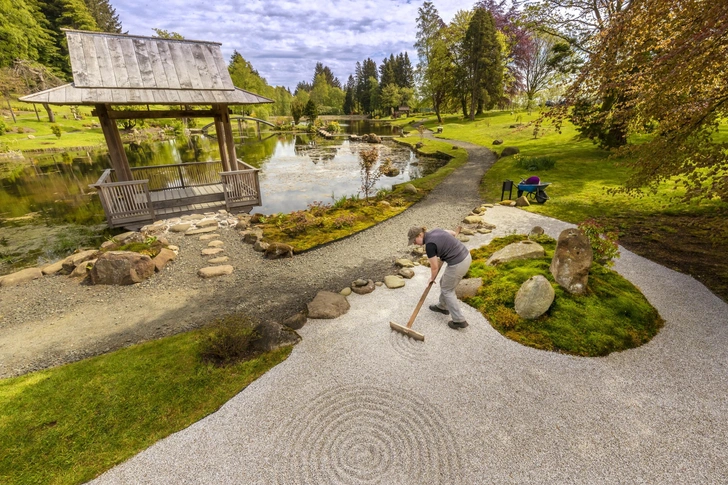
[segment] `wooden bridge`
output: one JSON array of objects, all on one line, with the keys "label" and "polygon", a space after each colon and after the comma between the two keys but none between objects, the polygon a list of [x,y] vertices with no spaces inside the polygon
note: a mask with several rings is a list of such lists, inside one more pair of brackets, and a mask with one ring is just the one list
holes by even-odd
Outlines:
[{"label": "wooden bridge", "polygon": [[[273,123],[260,119],[252,117],[244,116],[230,116],[230,120],[236,120],[237,122],[239,135],[242,135],[243,129],[241,122],[248,121],[252,121],[256,122],[256,131],[258,139],[261,139],[261,135],[260,126],[261,123],[272,127],[276,127]],[[213,122],[208,124],[201,128],[201,131],[206,135],[208,135],[208,131],[215,123]]]}]

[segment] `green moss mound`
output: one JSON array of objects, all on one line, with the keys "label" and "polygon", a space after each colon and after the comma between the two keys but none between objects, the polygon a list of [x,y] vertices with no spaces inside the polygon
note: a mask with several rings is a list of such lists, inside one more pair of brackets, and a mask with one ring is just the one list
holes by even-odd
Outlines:
[{"label": "green moss mound", "polygon": [[[467,277],[481,277],[484,283],[476,296],[464,301],[479,310],[501,334],[524,345],[540,349],[582,356],[602,356],[615,352],[637,347],[647,342],[657,333],[664,323],[662,319],[637,288],[618,274],[596,263],[591,266],[587,293],[583,295],[571,295],[555,282],[549,270],[556,243],[552,238],[541,236],[535,240],[545,248],[546,256],[538,259],[515,261],[494,267],[484,264],[490,255],[509,244],[526,239],[526,236],[514,235],[493,240],[489,245],[472,251],[473,261]],[[535,275],[542,275],[550,281],[555,291],[555,300],[548,312],[536,320],[525,320],[518,316],[514,309],[515,294],[526,280]]]}]

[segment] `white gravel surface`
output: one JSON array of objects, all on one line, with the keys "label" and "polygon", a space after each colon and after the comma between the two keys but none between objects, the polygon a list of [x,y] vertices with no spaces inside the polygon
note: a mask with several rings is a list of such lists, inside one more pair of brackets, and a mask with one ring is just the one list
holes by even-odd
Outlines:
[{"label": "white gravel surface", "polygon": [[[413,328],[426,335],[425,343],[411,340],[389,329],[389,321],[405,324],[427,282],[428,269],[418,266],[404,289],[379,288],[369,295],[350,295],[350,312],[334,320],[310,320],[299,332],[303,338],[286,360],[225,404],[218,412],[161,441],[90,483],[100,484],[172,483],[177,484],[366,484],[585,483],[728,484],[728,306],[691,277],[674,272],[624,250],[615,268],[639,287],[667,322],[657,337],[642,347],[601,358],[581,358],[527,348],[500,336],[478,312],[465,305],[468,329],[449,330],[446,316],[426,310],[438,297],[433,289]],[[513,208],[495,207],[484,218],[498,226],[492,235],[476,235],[467,245],[474,248],[497,236],[513,232],[525,233],[538,224],[555,238],[568,224]]]}]

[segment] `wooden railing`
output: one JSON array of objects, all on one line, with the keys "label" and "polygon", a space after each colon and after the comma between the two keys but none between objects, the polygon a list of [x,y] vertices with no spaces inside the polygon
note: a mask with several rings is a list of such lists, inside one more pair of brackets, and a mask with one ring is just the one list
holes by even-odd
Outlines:
[{"label": "wooden railing", "polygon": [[149,221],[155,219],[147,180],[139,180],[124,182],[113,182],[112,169],[106,169],[96,184],[89,185],[97,190],[103,207],[106,214],[109,227],[117,227],[136,222]]},{"label": "wooden railing", "polygon": [[247,206],[261,205],[260,184],[259,186],[258,170],[242,161],[238,160],[238,164],[245,168],[241,170],[220,173],[222,180],[226,205],[229,210],[236,207]]},{"label": "wooden railing", "polygon": [[166,165],[136,167],[131,169],[134,180],[140,180],[144,179],[149,181],[149,189],[152,191],[176,189],[182,189],[189,187],[201,186],[218,184],[221,182],[219,174],[222,170],[222,164],[221,161],[201,162]]}]

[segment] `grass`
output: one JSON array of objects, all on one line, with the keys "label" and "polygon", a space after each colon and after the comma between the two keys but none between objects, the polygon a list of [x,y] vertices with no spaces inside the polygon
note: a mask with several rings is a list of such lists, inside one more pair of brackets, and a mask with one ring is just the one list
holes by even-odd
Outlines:
[{"label": "grass", "polygon": [[414,147],[417,143],[424,142],[418,153],[428,156],[453,157],[447,164],[428,176],[410,181],[418,190],[417,194],[405,193],[402,183],[391,191],[381,191],[374,197],[370,197],[369,201],[355,197],[340,200],[331,205],[314,205],[303,211],[298,211],[291,214],[278,214],[266,218],[263,227],[265,241],[273,241],[291,245],[297,253],[352,235],[399,214],[423,197],[452,172],[467,162],[467,154],[465,150],[459,149],[453,150],[452,144],[440,141],[420,140],[420,136],[410,136],[405,138],[397,138],[398,142]]},{"label": "grass", "polygon": [[[526,235],[514,235],[494,240],[488,245],[473,251],[473,262],[467,276],[483,278],[483,285],[477,296],[464,300],[469,304],[480,311],[501,334],[524,345],[540,349],[582,356],[601,356],[639,346],[649,341],[664,324],[657,312],[647,301],[638,289],[618,274],[596,263],[591,266],[588,289],[586,295],[572,295],[556,284],[549,270],[555,247],[555,240],[542,236],[537,240],[545,249],[546,257],[537,259],[515,261],[493,267],[485,264],[489,256],[508,244],[526,239]],[[555,291],[555,301],[545,315],[533,320],[522,319],[514,310],[515,294],[525,281],[536,275],[542,275],[548,279]]]},{"label": "grass", "polygon": [[257,378],[289,356],[291,346],[275,350],[231,366],[219,367],[202,363],[198,356],[198,346],[206,331],[199,330],[138,345],[93,358],[15,378],[0,380],[0,477],[0,484],[74,484],[86,482],[170,434],[185,428],[214,411]]}]

